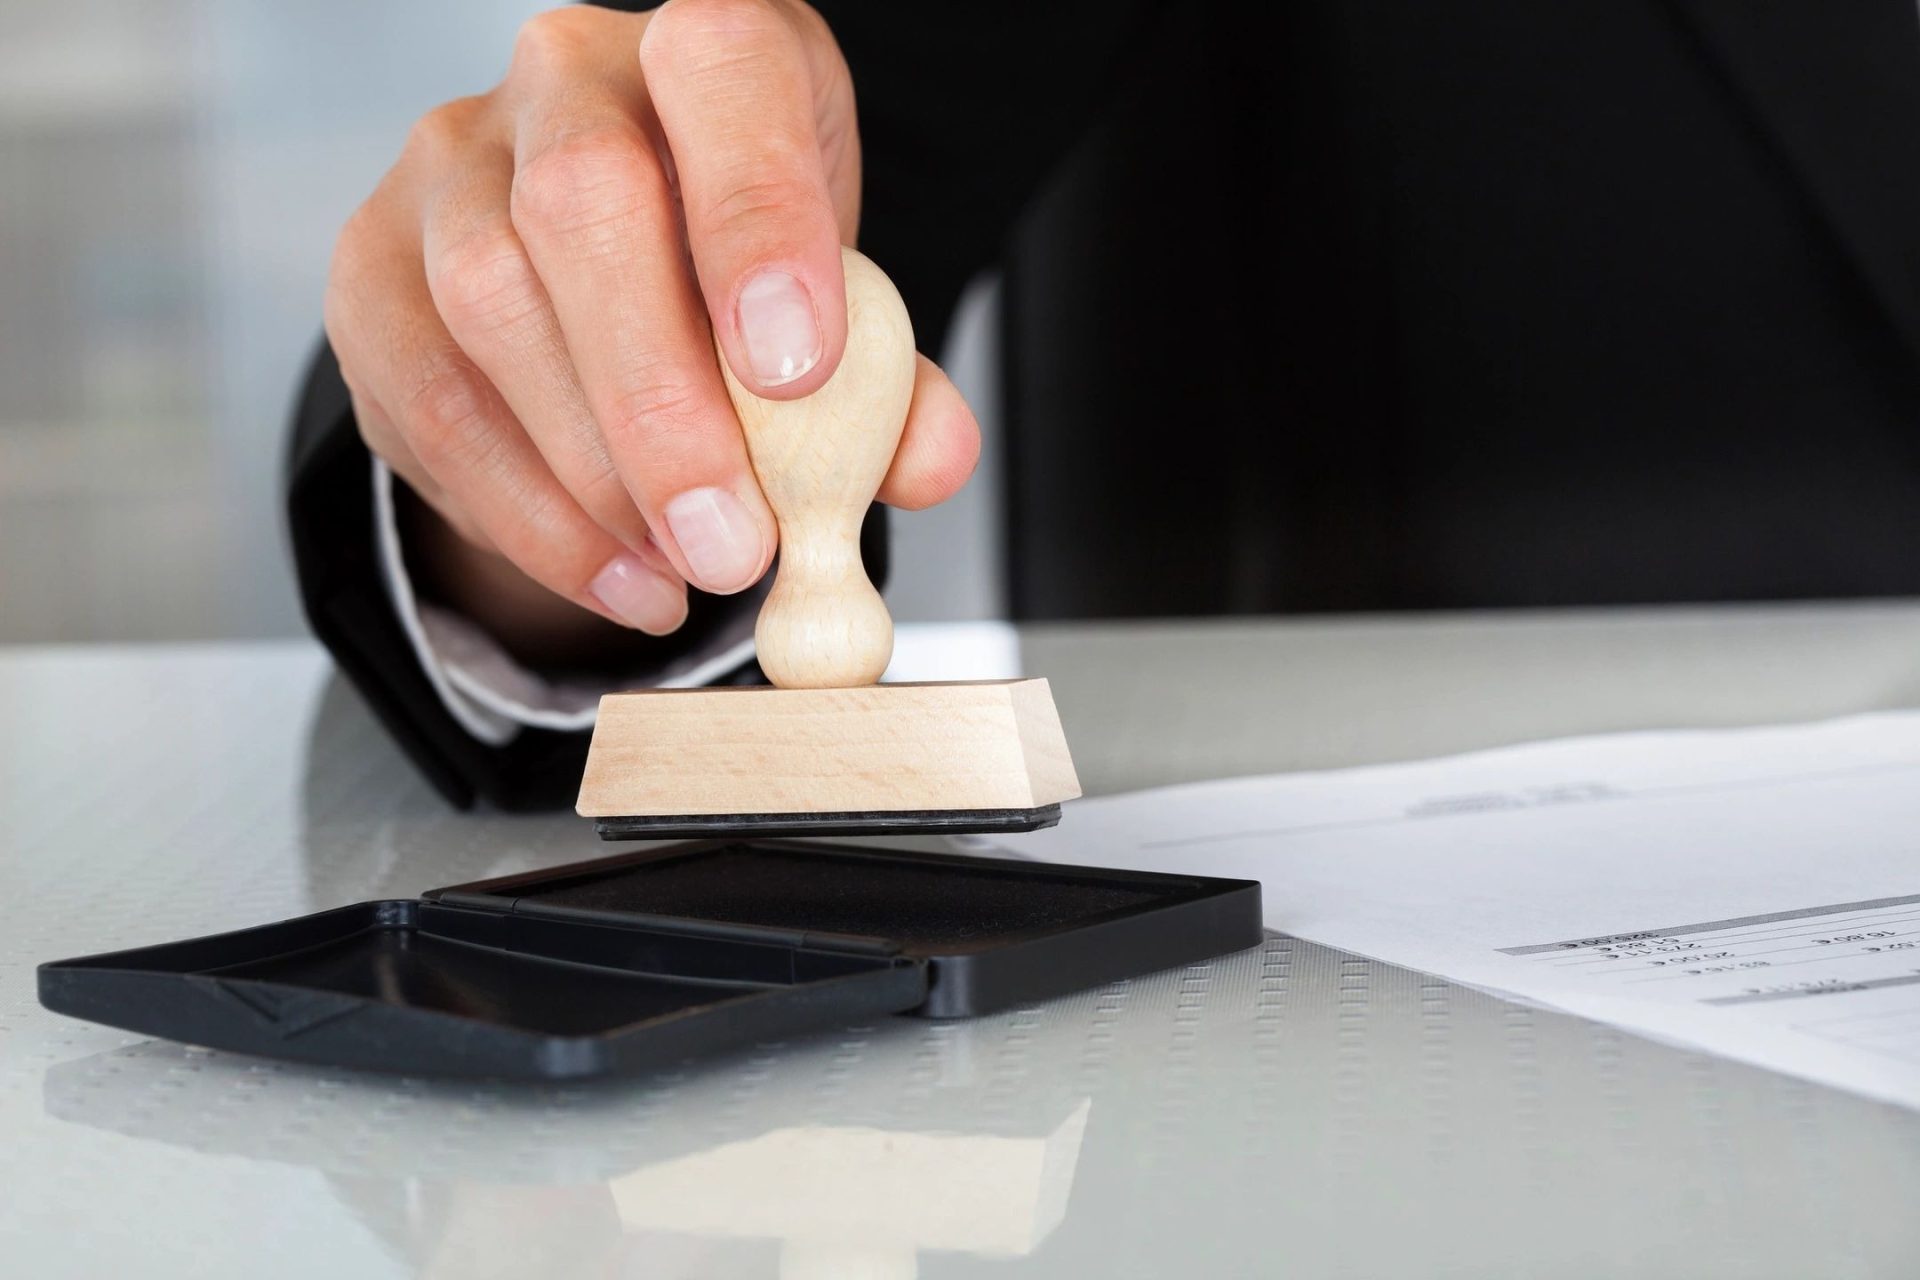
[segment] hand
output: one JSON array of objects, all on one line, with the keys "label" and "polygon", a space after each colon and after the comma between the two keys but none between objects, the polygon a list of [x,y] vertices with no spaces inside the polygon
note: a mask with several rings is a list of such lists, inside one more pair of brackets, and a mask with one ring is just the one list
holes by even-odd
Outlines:
[{"label": "hand", "polygon": [[[506,79],[490,93],[440,106],[417,123],[400,160],[342,231],[328,282],[325,323],[366,442],[458,534],[507,573],[506,562],[570,605],[655,635],[675,630],[687,615],[686,583],[717,594],[741,591],[764,575],[776,547],[777,524],[758,486],[715,357],[715,343],[742,384],[771,399],[797,398],[818,389],[839,363],[846,329],[839,245],[853,242],[858,220],[859,146],[848,69],[821,17],[795,0],[675,0],[644,15],[574,5],[535,17],[521,31]],[[914,509],[949,498],[969,476],[979,451],[977,423],[950,381],[922,356],[909,420],[880,499]]]}]

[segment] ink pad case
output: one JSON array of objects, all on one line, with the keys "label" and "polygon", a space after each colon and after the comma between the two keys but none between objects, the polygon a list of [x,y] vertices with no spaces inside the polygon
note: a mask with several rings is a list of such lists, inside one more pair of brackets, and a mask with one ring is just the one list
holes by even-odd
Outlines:
[{"label": "ink pad case", "polygon": [[875,848],[765,840],[726,840],[668,847],[429,891],[420,898],[362,903],[242,931],[40,965],[39,998],[47,1009],[130,1031],[224,1050],[322,1065],[422,1074],[543,1080],[580,1079],[640,1071],[753,1043],[898,1013],[935,1018],[969,1017],[1247,948],[1262,940],[1259,883]]}]

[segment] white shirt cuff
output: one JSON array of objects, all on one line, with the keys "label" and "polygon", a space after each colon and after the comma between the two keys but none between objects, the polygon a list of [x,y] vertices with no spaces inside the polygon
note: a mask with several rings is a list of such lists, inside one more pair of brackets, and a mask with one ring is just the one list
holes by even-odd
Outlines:
[{"label": "white shirt cuff", "polygon": [[447,710],[473,737],[494,747],[510,742],[524,726],[575,732],[592,727],[602,694],[631,688],[700,686],[708,683],[753,657],[754,609],[741,608],[736,619],[700,652],[683,655],[659,669],[629,681],[603,683],[553,679],[528,670],[471,620],[445,609],[417,600],[402,552],[394,499],[394,476],[384,462],[375,457],[372,470],[376,544],[387,592],[420,665]]}]

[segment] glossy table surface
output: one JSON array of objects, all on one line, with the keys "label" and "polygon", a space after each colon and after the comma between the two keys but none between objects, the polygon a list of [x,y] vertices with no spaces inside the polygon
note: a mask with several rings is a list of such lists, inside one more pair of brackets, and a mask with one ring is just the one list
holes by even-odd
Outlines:
[{"label": "glossy table surface", "polygon": [[[33,965],[49,959],[254,924],[336,905],[592,856],[602,850],[580,819],[451,813],[425,788],[311,647],[289,646],[0,650],[0,1274],[43,1277],[388,1276],[1913,1276],[1920,1270],[1920,1116],[1465,990],[1435,979],[1275,935],[1253,951],[969,1023],[889,1019],[611,1085],[530,1088],[320,1071],[159,1043],[44,1013],[33,998]],[[1362,763],[1591,730],[1799,719],[1920,702],[1920,606],[1897,604],[1045,628],[1022,634],[1026,669],[1050,677],[1089,792],[1235,773]]]}]

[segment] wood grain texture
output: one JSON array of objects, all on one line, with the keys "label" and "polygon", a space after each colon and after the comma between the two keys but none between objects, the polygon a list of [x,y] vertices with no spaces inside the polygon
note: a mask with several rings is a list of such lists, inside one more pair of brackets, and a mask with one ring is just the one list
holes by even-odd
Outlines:
[{"label": "wood grain texture", "polygon": [[774,584],[755,627],[759,661],[769,680],[782,688],[841,688],[873,684],[885,670],[892,651],[892,622],[886,607],[866,575],[859,551],[860,525],[895,455],[912,397],[916,363],[911,323],[899,294],[880,268],[853,249],[843,249],[849,317],[845,353],[832,377],[815,393],[794,401],[764,400],[741,386],[723,359],[719,361],[744,431],[754,470],[779,523],[780,551]]},{"label": "wood grain texture", "polygon": [[967,809],[1024,809],[1059,803],[1081,793],[1048,684],[1043,678],[1006,681],[874,685],[847,689],[779,689],[745,687],[617,693],[603,696],[577,807],[587,817]]}]

